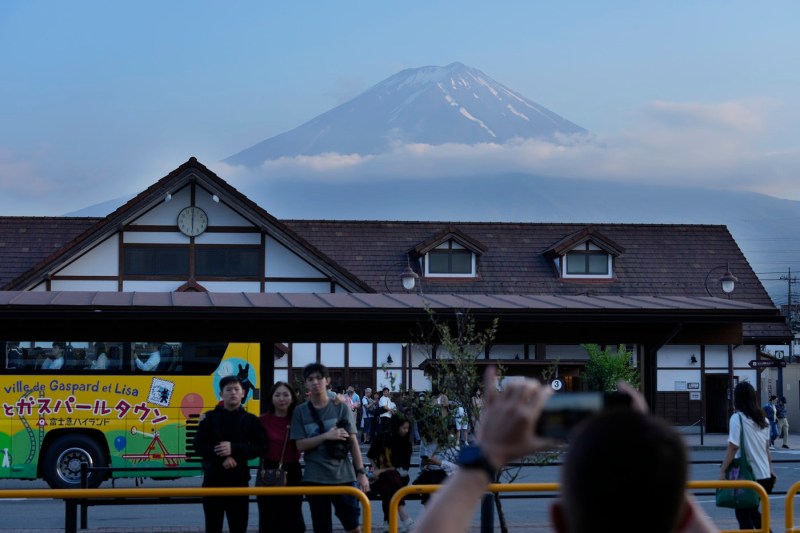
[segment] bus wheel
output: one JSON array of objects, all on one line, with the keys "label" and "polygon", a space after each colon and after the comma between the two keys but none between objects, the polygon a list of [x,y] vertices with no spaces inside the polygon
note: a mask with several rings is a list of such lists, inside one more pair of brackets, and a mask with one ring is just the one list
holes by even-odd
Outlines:
[{"label": "bus wheel", "polygon": [[[91,467],[106,467],[108,463],[106,456],[96,441],[85,435],[74,435],[59,437],[49,448],[44,457],[43,470],[43,478],[51,488],[80,488],[81,463],[86,462]],[[88,488],[97,488],[105,478],[106,472],[90,472],[88,479]]]}]

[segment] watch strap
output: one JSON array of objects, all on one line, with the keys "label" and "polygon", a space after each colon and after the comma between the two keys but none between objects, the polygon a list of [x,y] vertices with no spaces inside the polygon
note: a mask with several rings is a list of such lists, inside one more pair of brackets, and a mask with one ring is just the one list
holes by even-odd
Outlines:
[{"label": "watch strap", "polygon": [[461,467],[467,469],[475,469],[485,471],[491,482],[495,482],[497,473],[495,468],[483,452],[478,446],[466,446],[460,451],[458,462]]}]

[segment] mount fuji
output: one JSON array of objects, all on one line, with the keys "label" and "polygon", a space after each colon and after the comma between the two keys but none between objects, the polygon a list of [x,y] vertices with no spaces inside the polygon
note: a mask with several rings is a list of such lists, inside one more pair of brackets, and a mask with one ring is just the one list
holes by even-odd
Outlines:
[{"label": "mount fuji", "polygon": [[419,143],[433,145],[452,143],[471,145],[481,143],[504,143],[516,138],[535,138],[556,141],[562,136],[586,133],[584,129],[499,83],[479,70],[459,63],[453,63],[444,67],[429,66],[404,70],[375,85],[358,96],[289,131],[269,138],[226,159],[226,163],[254,168],[266,160],[303,155],[316,155],[333,152],[343,154],[377,154],[389,151],[394,144]]}]

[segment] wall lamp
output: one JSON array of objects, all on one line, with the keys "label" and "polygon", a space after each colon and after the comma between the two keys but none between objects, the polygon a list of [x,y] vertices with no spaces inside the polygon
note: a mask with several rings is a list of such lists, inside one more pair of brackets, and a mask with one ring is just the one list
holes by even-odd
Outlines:
[{"label": "wall lamp", "polygon": [[393,356],[389,355],[387,357],[386,363],[390,365],[394,362],[392,357]]},{"label": "wall lamp", "polygon": [[695,354],[692,354],[690,358],[690,364],[697,364],[698,362],[698,360]]},{"label": "wall lamp", "polygon": [[171,193],[168,192],[165,197],[164,200],[166,202],[170,202],[172,198],[172,197]]},{"label": "wall lamp", "polygon": [[213,202],[218,203],[220,202],[220,199],[218,195],[214,194],[213,193],[212,198],[211,196]]},{"label": "wall lamp", "polygon": [[[400,277],[402,284],[404,290],[409,291],[413,290],[415,288],[416,282],[419,277],[412,269],[410,264],[410,260],[407,256],[405,263],[406,263],[406,267],[401,274]],[[392,292],[388,286],[387,275],[390,270],[404,262],[402,261],[397,261],[390,266],[384,273],[383,280],[387,292]]]},{"label": "wall lamp", "polygon": [[722,290],[730,299],[730,294],[734,291],[736,283],[739,281],[731,272],[728,264],[724,265],[720,265],[711,269],[706,276],[704,283],[704,287],[709,296],[714,296],[708,286],[708,282],[713,272],[723,268],[726,270],[718,280],[721,285]]}]

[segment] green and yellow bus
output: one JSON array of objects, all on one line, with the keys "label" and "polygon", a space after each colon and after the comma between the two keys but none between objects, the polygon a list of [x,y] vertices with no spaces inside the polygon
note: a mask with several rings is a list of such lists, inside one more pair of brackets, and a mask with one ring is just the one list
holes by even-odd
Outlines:
[{"label": "green and yellow bus", "polygon": [[[0,344],[5,360],[0,377],[0,391],[3,412],[0,418],[0,478],[43,479],[53,488],[72,488],[80,486],[81,463],[86,461],[91,467],[113,467],[89,472],[89,487],[96,487],[110,477],[139,477],[172,478],[198,474],[199,461],[193,450],[192,442],[200,414],[218,405],[218,381],[229,374],[241,377],[246,390],[245,408],[255,414],[259,414],[259,343],[180,342],[95,342],[88,340],[7,341]],[[113,470],[134,467],[133,471]]]}]

